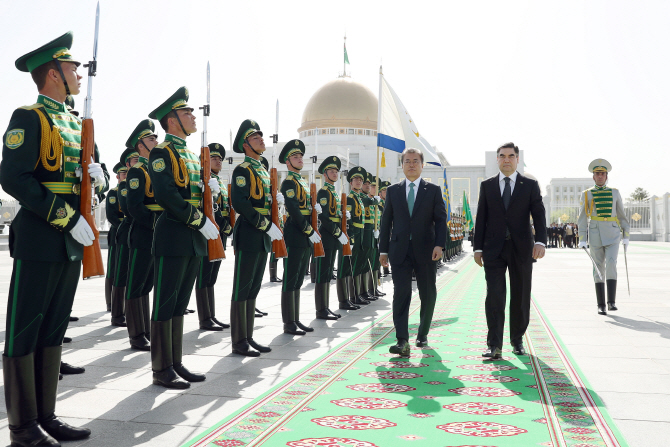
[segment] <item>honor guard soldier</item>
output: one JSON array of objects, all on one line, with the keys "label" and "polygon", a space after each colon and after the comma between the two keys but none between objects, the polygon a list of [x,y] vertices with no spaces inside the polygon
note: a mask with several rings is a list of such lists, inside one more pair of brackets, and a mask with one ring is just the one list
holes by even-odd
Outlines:
[{"label": "honor guard soldier", "polygon": [[[324,184],[317,194],[317,202],[321,209],[319,216],[319,225],[325,256],[316,259],[316,274],[315,297],[316,319],[334,320],[340,318],[341,314],[334,313],[329,307],[330,281],[333,276],[334,265],[337,254],[348,241],[347,236],[341,231],[341,217],[342,219],[340,196],[336,193],[334,184],[338,178],[342,160],[335,156],[329,156],[319,165],[318,172],[323,176]],[[338,289],[342,294],[342,305],[352,310],[355,309],[347,299],[344,285],[338,285]]]},{"label": "honor guard soldier", "polygon": [[362,248],[364,252],[359,278],[356,283],[357,285],[357,294],[366,300],[371,301],[375,301],[379,298],[374,295],[374,286],[371,287],[372,273],[372,257],[374,254],[378,232],[375,228],[373,216],[373,208],[378,203],[376,199],[369,196],[371,190],[372,176],[369,172],[366,172],[366,176],[361,190],[359,195],[364,207],[364,217],[363,221],[364,225],[362,240]]},{"label": "honor guard soldier", "polygon": [[[352,242],[351,271],[351,280],[349,283],[349,291],[350,301],[357,306],[369,304],[369,301],[362,297],[361,277],[367,260],[367,251],[364,240],[365,208],[361,197],[363,184],[366,178],[367,174],[364,168],[358,166],[353,168],[348,172],[347,179],[349,181],[351,189],[347,197],[347,209],[350,213],[351,217],[347,222],[347,232]],[[348,274],[350,272],[345,269]]]},{"label": "honor guard soldier", "polygon": [[[233,144],[233,152],[245,154],[244,162],[237,166],[233,172],[231,193],[232,205],[238,215],[233,232],[233,242],[235,253],[234,281],[231,302],[231,325],[232,353],[248,356],[259,356],[261,352],[271,352],[270,348],[257,343],[253,338],[256,299],[260,290],[263,276],[267,262],[267,255],[272,250],[271,241],[283,239],[281,230],[271,222],[271,183],[269,174],[260,161],[261,155],[265,150],[263,135],[258,124],[254,121],[247,119],[241,123]],[[279,204],[283,203],[283,195],[278,192],[277,197]]]},{"label": "honor guard soldier", "polygon": [[[222,323],[215,318],[215,296],[214,287],[222,261],[210,262],[208,256],[203,256],[201,260],[195,290],[200,330],[213,331],[222,331],[225,327],[229,329],[230,325]],[[221,191],[215,202],[215,223],[218,225],[224,248],[225,248],[228,236],[233,232],[230,223],[227,191],[218,175],[222,166],[222,161],[225,157],[225,148],[218,143],[209,143],[210,154],[211,178],[217,181]]]},{"label": "honor guard soldier", "polygon": [[[587,236],[591,256],[596,264],[593,273],[595,283],[598,313],[606,316],[605,301],[607,299],[607,310],[616,311],[617,263],[619,244],[623,234],[623,244],[625,250],[629,242],[629,234],[630,226],[625,214],[621,195],[617,189],[606,186],[611,165],[607,160],[597,159],[590,162],[589,169],[593,174],[595,186],[583,192],[580,198],[580,209],[578,221],[578,227],[583,234],[578,248],[587,248]],[[605,298],[605,282],[607,286],[607,298]],[[602,276],[597,275],[596,267]]]},{"label": "honor guard soldier", "polygon": [[369,294],[378,297],[385,296],[386,294],[380,291],[378,287],[380,276],[380,269],[381,265],[379,257],[379,231],[381,220],[382,208],[380,206],[382,200],[381,196],[377,194],[377,178],[369,173],[370,179],[370,189],[368,193],[368,198],[374,200],[375,202],[371,207],[371,216],[374,230],[376,227],[376,231],[374,234],[374,247],[369,258],[371,267],[371,271],[368,280],[369,285],[368,288]]},{"label": "honor guard soldier", "polygon": [[[386,192],[388,188],[391,184],[389,181],[381,181],[379,189],[379,195],[381,199],[379,206],[378,204],[379,216],[380,220],[384,210],[386,197]],[[383,275],[379,276],[388,276],[390,273],[388,267],[383,267]],[[377,257],[377,262],[379,262],[379,257]]]},{"label": "honor guard soldier", "polygon": [[[112,288],[115,279],[116,253],[117,255],[116,237],[118,228],[124,218],[118,199],[118,186],[108,191],[105,204],[106,217],[110,225],[107,238],[108,240],[108,253],[107,270],[105,282],[105,295],[107,311],[111,311],[111,306]],[[113,171],[116,175],[118,184],[126,180],[127,167],[119,162],[114,166]]]},{"label": "honor guard soldier", "polygon": [[[308,267],[312,250],[312,245],[321,241],[321,237],[310,224],[311,206],[310,187],[300,174],[303,164],[303,157],[305,150],[304,144],[301,140],[295,139],[285,144],[279,156],[279,161],[287,166],[288,171],[286,179],[281,183],[281,192],[285,199],[285,206],[288,216],[284,229],[284,238],[287,248],[288,255],[284,260],[284,274],[281,298],[281,307],[284,333],[296,335],[303,335],[307,332],[313,332],[313,328],[306,326],[299,321],[300,297],[300,289],[303,283]],[[321,212],[321,207],[317,203],[317,212]]]},{"label": "honor guard soldier", "polygon": [[93,162],[88,164],[88,172],[81,172],[81,121],[67,111],[64,102],[68,94],[78,95],[81,76],[77,73],[78,62],[71,57],[72,33],[67,33],[16,60],[15,67],[22,72],[30,72],[39,92],[36,104],[15,109],[3,138],[2,162],[0,166],[0,184],[4,191],[22,204],[10,228],[10,254],[14,259],[8,299],[3,366],[5,398],[11,445],[16,446],[60,446],[59,441],[82,439],[90,435],[90,429],[72,427],[57,417],[55,411],[63,339],[80,276],[84,246],[92,246],[95,235],[80,211],[80,186],[82,174],[92,176],[96,194],[106,191],[108,186],[96,147]]},{"label": "honor guard soldier", "polygon": [[[269,266],[270,278],[270,282],[282,282],[283,280],[277,277],[277,271],[278,261],[273,252],[272,252],[270,256]],[[270,169],[268,160],[263,156],[261,156],[260,159],[263,166],[268,173]],[[256,306],[255,311],[255,317],[260,318],[269,314],[260,310]],[[283,232],[285,217],[280,216],[279,222],[280,224],[280,229]],[[282,212],[280,207],[280,213]]]},{"label": "honor guard soldier", "polygon": [[156,202],[147,164],[151,151],[158,143],[153,120],[145,119],[138,124],[126,142],[131,151],[138,154],[138,160],[129,168],[126,181],[127,196],[125,198],[126,207],[132,219],[128,240],[128,275],[125,299],[125,312],[130,344],[133,349],[150,351],[150,319],[151,313],[149,294],[153,288],[154,278],[154,260],[151,252],[153,240],[154,225],[163,209]]},{"label": "honor guard soldier", "polygon": [[[187,148],[185,139],[197,130],[193,110],[187,103],[189,97],[187,87],[182,87],[150,114],[149,118],[159,120],[161,126],[166,132],[165,141],[151,150],[149,158],[149,172],[156,203],[164,209],[155,224],[153,249],[154,261],[154,295],[150,337],[153,383],[168,388],[188,389],[190,382],[205,381],[205,375],[190,372],[182,363],[182,347],[184,316],[197,275],[201,258],[207,255],[207,239],[217,239],[218,233],[215,225],[203,214],[199,157]],[[218,182],[212,178],[209,184],[214,194],[218,193]]]}]

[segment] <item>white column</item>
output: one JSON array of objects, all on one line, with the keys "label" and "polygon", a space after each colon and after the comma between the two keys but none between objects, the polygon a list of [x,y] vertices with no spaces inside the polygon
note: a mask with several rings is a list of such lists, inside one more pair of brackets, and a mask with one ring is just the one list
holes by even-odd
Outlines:
[{"label": "white column", "polygon": [[650,226],[652,241],[656,241],[657,224],[656,221],[656,204],[657,196],[652,196],[650,199]]}]

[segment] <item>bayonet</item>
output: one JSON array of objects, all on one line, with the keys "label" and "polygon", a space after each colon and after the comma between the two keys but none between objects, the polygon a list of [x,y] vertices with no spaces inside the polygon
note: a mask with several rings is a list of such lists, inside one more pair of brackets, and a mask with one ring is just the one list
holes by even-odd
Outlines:
[{"label": "bayonet", "polygon": [[84,67],[88,68],[88,72],[87,95],[85,99],[84,108],[83,119],[87,119],[92,117],[92,87],[93,81],[92,77],[96,76],[97,72],[97,56],[98,46],[99,26],[100,8],[98,1],[96,9],[95,30],[94,37],[93,58],[89,63],[84,65]]}]

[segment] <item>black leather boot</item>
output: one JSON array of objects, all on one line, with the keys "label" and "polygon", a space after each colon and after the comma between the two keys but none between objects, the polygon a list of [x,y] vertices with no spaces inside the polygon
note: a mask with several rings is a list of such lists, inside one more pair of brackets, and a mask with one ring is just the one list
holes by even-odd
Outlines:
[{"label": "black leather boot", "polygon": [[209,307],[212,320],[218,325],[225,329],[230,327],[231,325],[220,322],[215,316],[215,302],[214,287],[207,287],[207,291],[209,303]]},{"label": "black leather boot", "polygon": [[125,295],[126,287],[112,287],[111,318],[111,325],[121,327],[126,327],[126,323],[124,313]]},{"label": "black leather boot", "polygon": [[264,316],[266,316],[269,314],[266,312],[264,312],[260,310],[257,308],[255,308],[255,317],[260,318]]},{"label": "black leather boot", "polygon": [[379,290],[379,286],[381,278],[381,272],[378,270],[374,270],[374,274],[376,277],[374,283],[374,295],[378,297],[381,297],[386,295],[387,294]]},{"label": "black leather boot", "polygon": [[258,357],[260,353],[250,348],[247,338],[247,321],[246,312],[248,301],[231,301],[231,330],[232,352],[239,355],[254,357]]},{"label": "black leather boot", "polygon": [[597,301],[598,309],[598,314],[603,315],[607,315],[605,308],[605,283],[595,283]]},{"label": "black leather boot", "polygon": [[37,413],[37,421],[46,432],[58,441],[81,440],[91,435],[91,429],[71,426],[58,418],[55,414],[56,401],[62,350],[61,346],[38,348],[35,353],[35,382]]},{"label": "black leather boot", "polygon": [[390,272],[388,267],[383,267],[383,276],[385,277],[390,275]]},{"label": "black leather boot", "polygon": [[365,298],[370,301],[375,301],[379,299],[375,292],[376,287],[375,282],[373,275],[375,274],[373,270],[367,272],[364,276],[366,286],[367,292],[368,297]]},{"label": "black leather boot", "polygon": [[275,260],[269,263],[269,267],[270,279],[271,282],[279,282],[279,283],[283,282],[283,280],[277,276],[277,261],[275,258]]},{"label": "black leather boot", "polygon": [[72,365],[68,363],[61,361],[59,371],[60,375],[61,374],[71,375],[82,374],[85,372],[85,368]]},{"label": "black leather boot", "polygon": [[172,345],[173,367],[174,371],[183,379],[189,382],[200,382],[205,381],[206,377],[204,374],[191,373],[183,364],[182,360],[183,336],[184,315],[180,316],[176,316],[172,318]]},{"label": "black leather boot", "polygon": [[105,294],[106,308],[109,313],[111,310],[111,303],[112,289],[113,279],[111,278],[106,278],[105,281]]},{"label": "black leather boot", "polygon": [[352,281],[353,285],[354,293],[352,301],[355,305],[367,305],[371,303],[365,299],[362,295],[361,288],[362,275],[357,275],[359,276],[354,276]]},{"label": "black leather boot", "polygon": [[153,376],[153,384],[159,385],[171,389],[185,389],[190,387],[190,383],[183,380],[175,371],[173,367],[172,325],[172,320],[165,321],[151,321],[151,356]]},{"label": "black leather boot", "polygon": [[316,283],[316,262],[314,257],[312,257],[312,259],[310,263],[309,270],[311,283]]},{"label": "black leather boot", "polygon": [[126,308],[127,326],[129,335],[129,339],[131,348],[143,351],[150,351],[150,344],[145,335],[146,331],[144,326],[145,322],[144,318],[142,302],[142,297],[126,300]]},{"label": "black leather boot", "polygon": [[328,309],[328,293],[330,288],[328,283],[317,283],[314,290],[316,317],[318,319],[333,320],[337,320],[339,317]]},{"label": "black leather boot", "polygon": [[141,295],[142,310],[144,319],[144,323],[145,337],[150,342],[151,314],[150,299],[149,294]]},{"label": "black leather boot", "polygon": [[336,288],[338,299],[339,309],[344,310],[356,310],[360,308],[349,301],[348,297],[348,293],[347,278],[339,278],[339,276],[336,280]]},{"label": "black leather boot", "polygon": [[606,279],[607,289],[607,305],[609,311],[614,311],[618,310],[615,304],[616,300],[616,296],[617,280],[613,279]]},{"label": "black leather boot", "polygon": [[208,288],[203,288],[199,289],[195,289],[197,309],[199,321],[199,329],[207,331],[223,331],[222,327],[218,325],[212,320],[209,307]]},{"label": "black leather boot", "polygon": [[255,313],[255,306],[256,300],[247,300],[247,310],[246,308],[247,324],[246,328],[247,334],[247,340],[250,346],[255,349],[261,353],[267,353],[272,351],[270,347],[258,344],[253,338],[254,325]]},{"label": "black leather boot", "polygon": [[282,291],[281,296],[281,304],[283,327],[283,332],[292,335],[305,335],[305,331],[299,329],[294,319],[295,310],[294,308],[295,304],[294,297],[295,291]]},{"label": "black leather boot", "polygon": [[37,407],[36,398],[34,352],[21,357],[8,357],[3,355],[4,388],[11,445],[18,447],[59,447],[62,445],[40,427],[37,422]]},{"label": "black leather boot", "polygon": [[302,330],[306,332],[313,332],[314,328],[307,326],[300,322],[299,318],[300,318],[299,312],[300,306],[300,289],[294,290],[294,301],[295,305],[294,310],[294,317],[296,325]]}]

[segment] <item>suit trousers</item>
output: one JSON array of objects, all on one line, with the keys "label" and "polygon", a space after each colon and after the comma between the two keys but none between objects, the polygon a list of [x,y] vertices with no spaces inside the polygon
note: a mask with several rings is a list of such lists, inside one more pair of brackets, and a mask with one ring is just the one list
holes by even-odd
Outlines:
[{"label": "suit trousers", "polygon": [[392,278],[394,286],[393,305],[393,319],[397,338],[409,340],[408,319],[412,293],[412,271],[416,273],[418,291],[421,303],[420,316],[420,322],[418,332],[419,337],[427,336],[429,331],[436,301],[436,262],[418,263],[414,255],[411,241],[410,240],[406,258],[399,263],[392,263]]},{"label": "suit trousers", "polygon": [[513,345],[521,342],[529,323],[532,277],[532,257],[526,261],[521,261],[515,251],[512,239],[505,241],[501,253],[496,259],[484,261],[484,267],[487,286],[487,294],[485,304],[485,310],[488,328],[487,345],[493,347],[502,348],[505,319],[506,296],[507,294],[505,272],[509,269],[510,287],[510,340]]}]

